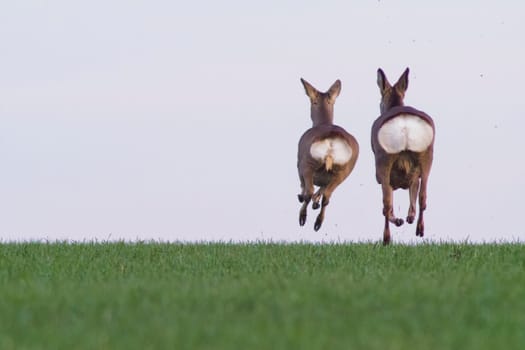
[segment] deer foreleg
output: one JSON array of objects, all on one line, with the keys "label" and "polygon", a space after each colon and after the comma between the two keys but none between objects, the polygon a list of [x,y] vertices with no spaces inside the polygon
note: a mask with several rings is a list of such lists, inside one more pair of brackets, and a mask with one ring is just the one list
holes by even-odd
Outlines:
[{"label": "deer foreleg", "polygon": [[312,207],[314,210],[319,208],[320,207],[320,203],[319,205],[322,195],[323,197],[324,192],[324,188],[322,187],[320,187],[318,191],[313,195],[312,200]]}]

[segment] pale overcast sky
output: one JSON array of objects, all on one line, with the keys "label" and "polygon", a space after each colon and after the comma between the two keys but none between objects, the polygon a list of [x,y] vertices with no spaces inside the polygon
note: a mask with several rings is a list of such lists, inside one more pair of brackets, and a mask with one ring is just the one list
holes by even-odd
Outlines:
[{"label": "pale overcast sky", "polygon": [[[130,240],[337,241],[381,240],[383,223],[381,189],[375,180],[373,156],[370,145],[370,126],[379,113],[379,92],[376,82],[376,68],[381,67],[393,83],[407,66],[411,69],[405,102],[432,115],[436,124],[435,159],[429,182],[425,239],[485,241],[525,240],[522,221],[525,191],[524,155],[525,7],[523,1],[259,1],[20,1],[4,1],[0,6],[0,240],[54,239],[89,240],[124,239]],[[296,166],[297,140],[310,125],[309,101],[299,80],[302,76],[323,92],[338,78],[343,88],[335,106],[335,121],[356,137],[362,149],[353,173],[334,193],[321,231],[312,230],[316,213],[310,209],[306,226],[298,227],[299,184]],[[394,242],[416,241],[414,224],[392,229]],[[395,191],[394,209],[405,218],[409,198],[405,191]]]}]

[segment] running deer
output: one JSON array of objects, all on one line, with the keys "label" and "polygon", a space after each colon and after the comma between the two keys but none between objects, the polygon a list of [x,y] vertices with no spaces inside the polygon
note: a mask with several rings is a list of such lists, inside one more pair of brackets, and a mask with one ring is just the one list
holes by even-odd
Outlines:
[{"label": "running deer", "polygon": [[403,219],[394,216],[393,207],[393,190],[400,188],[409,190],[410,204],[406,221],[410,224],[414,222],[416,213],[416,201],[419,191],[419,215],[416,230],[416,236],[424,236],[424,226],[423,213],[426,208],[427,192],[427,183],[432,163],[435,131],[434,122],[429,115],[412,107],[404,106],[403,99],[408,86],[408,79],[409,69],[407,68],[396,83],[392,87],[381,68],[377,72],[377,81],[381,94],[380,110],[381,114],[373,123],[371,135],[372,148],[375,156],[376,174],[377,182],[382,185],[383,201],[383,214],[385,218],[383,237],[383,244],[388,245],[391,239],[389,225],[390,221],[399,227],[404,223]]},{"label": "running deer", "polygon": [[[323,223],[326,207],[335,188],[345,180],[353,169],[358,157],[359,147],[356,139],[341,127],[333,124],[333,115],[334,103],[341,90],[341,83],[338,79],[325,94],[320,92],[305,80],[300,79],[311,102],[311,118],[314,125],[305,132],[299,140],[297,165],[302,191],[298,196],[299,201],[302,205],[299,217],[299,223],[302,227],[306,221],[308,203],[313,200],[312,209],[321,208],[314,225],[314,230],[318,231]],[[314,185],[320,187],[314,195]]]}]

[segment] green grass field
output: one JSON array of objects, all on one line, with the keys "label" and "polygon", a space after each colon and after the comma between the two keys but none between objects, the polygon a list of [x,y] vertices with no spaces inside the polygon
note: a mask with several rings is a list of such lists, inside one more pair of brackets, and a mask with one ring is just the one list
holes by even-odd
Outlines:
[{"label": "green grass field", "polygon": [[525,246],[521,244],[482,245],[452,244],[395,245],[387,247],[373,244],[233,244],[93,243],[74,244],[56,243],[0,243],[0,349],[498,349],[525,349]]}]

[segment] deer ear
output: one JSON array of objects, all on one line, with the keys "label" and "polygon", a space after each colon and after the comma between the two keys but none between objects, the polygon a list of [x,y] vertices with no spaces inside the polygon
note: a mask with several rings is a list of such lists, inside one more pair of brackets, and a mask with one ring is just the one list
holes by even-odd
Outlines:
[{"label": "deer ear", "polygon": [[339,96],[341,89],[341,82],[339,79],[334,82],[334,83],[327,92],[332,103],[336,101],[334,100]]},{"label": "deer ear", "polygon": [[305,89],[306,95],[310,98],[312,102],[316,101],[318,99],[319,93],[312,85],[302,78],[301,77],[301,81]]},{"label": "deer ear", "polygon": [[408,86],[408,82],[409,68],[406,68],[406,69],[394,86],[399,92],[403,93],[407,90]]},{"label": "deer ear", "polygon": [[385,74],[381,68],[380,67],[377,71],[377,84],[379,88],[381,93],[383,93],[387,88],[391,88],[391,84],[388,81]]}]

